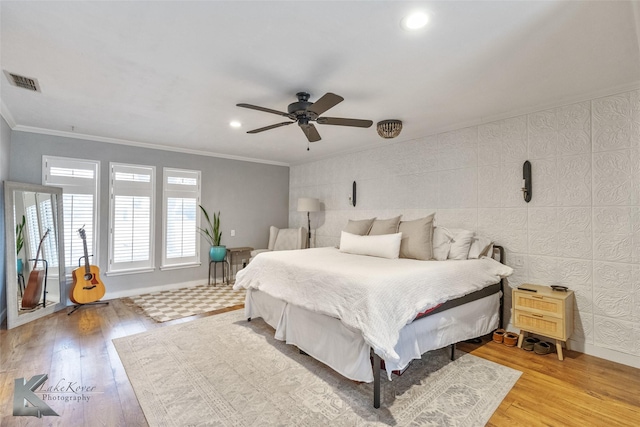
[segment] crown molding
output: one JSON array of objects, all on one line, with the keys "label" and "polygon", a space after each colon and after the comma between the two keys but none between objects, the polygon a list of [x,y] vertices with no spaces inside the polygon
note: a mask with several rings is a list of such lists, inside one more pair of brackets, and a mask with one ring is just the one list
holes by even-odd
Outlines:
[{"label": "crown molding", "polygon": [[240,156],[230,155],[212,152],[167,146],[163,145],[113,138],[73,132],[55,130],[14,124],[11,128],[16,131],[40,134],[93,141],[114,144],[131,146],[143,148],[167,151],[175,152],[179,153],[241,161],[288,167],[288,163],[267,160]]},{"label": "crown molding", "polygon": [[11,129],[13,129],[16,127],[16,123],[11,113],[8,109],[3,101],[0,101],[0,114],[5,120]]}]

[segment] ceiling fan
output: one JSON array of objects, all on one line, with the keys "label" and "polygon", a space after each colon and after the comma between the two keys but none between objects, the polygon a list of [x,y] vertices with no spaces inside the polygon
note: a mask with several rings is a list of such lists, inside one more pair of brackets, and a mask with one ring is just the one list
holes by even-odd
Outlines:
[{"label": "ceiling fan", "polygon": [[371,126],[373,122],[369,120],[354,119],[348,118],[322,117],[319,116],[345,99],[333,93],[327,93],[315,102],[309,102],[310,93],[305,92],[298,92],[296,95],[299,101],[289,104],[287,113],[267,108],[244,103],[237,104],[237,106],[275,114],[286,117],[292,120],[248,131],[249,134],[253,134],[295,123],[299,125],[309,142],[315,142],[321,140],[319,133],[312,122],[314,121],[320,124],[334,125],[367,128]]}]

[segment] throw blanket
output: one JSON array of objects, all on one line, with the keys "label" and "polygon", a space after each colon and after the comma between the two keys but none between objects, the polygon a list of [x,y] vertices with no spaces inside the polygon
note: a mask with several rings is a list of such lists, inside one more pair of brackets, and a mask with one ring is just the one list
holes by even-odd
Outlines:
[{"label": "throw blanket", "polygon": [[421,261],[406,259],[388,259],[343,253],[333,247],[301,250],[265,252],[255,257],[248,266],[237,274],[234,289],[257,289],[286,302],[316,312],[340,319],[345,325],[361,332],[365,340],[383,359],[398,362],[399,357],[394,348],[399,338],[399,332],[402,327],[413,320],[418,313],[454,298],[460,297],[495,283],[514,272],[511,268],[490,258],[469,260],[431,261]]}]

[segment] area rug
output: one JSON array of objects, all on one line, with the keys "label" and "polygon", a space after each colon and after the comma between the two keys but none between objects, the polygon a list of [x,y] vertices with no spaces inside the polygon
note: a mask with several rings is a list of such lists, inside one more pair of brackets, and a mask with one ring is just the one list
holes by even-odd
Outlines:
[{"label": "area rug", "polygon": [[273,339],[274,330],[259,318],[247,323],[242,309],[113,340],[144,413],[150,426],[244,426],[263,425],[328,426],[381,425],[408,426],[480,426],[485,424],[522,373],[463,352],[458,352],[456,361],[450,362],[448,348],[426,353],[421,360],[416,360],[402,376],[394,376],[392,381],[382,380],[382,403],[379,410],[372,407],[372,384],[360,383],[349,380],[312,358],[299,353],[298,348]]},{"label": "area rug", "polygon": [[244,303],[246,290],[235,291],[231,285],[217,284],[216,286],[210,285],[201,285],[193,287],[151,293],[138,296],[130,297],[131,302],[138,306],[150,317],[158,322],[164,322],[220,309],[239,305]]}]

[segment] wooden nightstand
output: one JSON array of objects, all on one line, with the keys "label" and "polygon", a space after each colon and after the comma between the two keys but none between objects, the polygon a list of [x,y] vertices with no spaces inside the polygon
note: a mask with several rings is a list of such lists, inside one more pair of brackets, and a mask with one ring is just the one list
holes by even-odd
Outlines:
[{"label": "wooden nightstand", "polygon": [[[234,282],[235,280],[235,275],[239,269],[237,264],[238,258],[242,253],[247,255],[246,259],[249,259],[250,255],[250,252],[255,249],[252,247],[236,247],[234,248],[227,248],[227,252],[229,264],[229,276],[233,277]],[[242,264],[242,268],[246,267]],[[236,267],[234,273],[234,266]]]},{"label": "wooden nightstand", "polygon": [[559,360],[563,360],[562,342],[566,343],[573,330],[574,293],[570,290],[565,292],[559,291],[553,291],[550,287],[530,284],[524,284],[519,287],[537,290],[533,292],[517,289],[513,289],[513,325],[521,330],[518,342],[518,347],[522,347],[522,342],[527,332],[538,334],[555,339],[558,357]]}]

